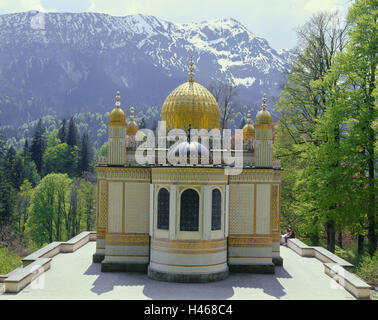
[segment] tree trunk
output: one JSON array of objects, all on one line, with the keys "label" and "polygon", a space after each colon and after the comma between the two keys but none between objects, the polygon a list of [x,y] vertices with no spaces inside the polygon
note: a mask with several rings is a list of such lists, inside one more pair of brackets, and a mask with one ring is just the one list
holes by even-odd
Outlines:
[{"label": "tree trunk", "polygon": [[358,254],[362,254],[364,250],[364,235],[358,235]]},{"label": "tree trunk", "polygon": [[342,231],[339,231],[338,234],[338,238],[337,245],[341,248],[343,248],[343,243],[342,238],[343,234],[342,236]]},{"label": "tree trunk", "polygon": [[375,190],[374,181],[375,177],[374,176],[374,162],[373,158],[374,154],[374,147],[373,150],[369,150],[373,155],[373,156],[369,158],[368,162],[369,174],[369,189],[368,212],[368,236],[367,234],[368,242],[368,250],[370,255],[373,256],[377,248],[377,236],[375,230],[376,226],[375,219],[376,215],[375,204],[375,195],[374,188]]},{"label": "tree trunk", "polygon": [[[310,238],[312,246],[317,246],[321,245],[319,243],[319,234],[316,229],[316,231],[310,233]],[[318,216],[315,216],[313,223],[315,225],[316,225],[318,220]]]},{"label": "tree trunk", "polygon": [[327,248],[330,252],[334,253],[335,251],[335,232],[334,223],[333,221],[329,221],[326,223],[327,235]]}]

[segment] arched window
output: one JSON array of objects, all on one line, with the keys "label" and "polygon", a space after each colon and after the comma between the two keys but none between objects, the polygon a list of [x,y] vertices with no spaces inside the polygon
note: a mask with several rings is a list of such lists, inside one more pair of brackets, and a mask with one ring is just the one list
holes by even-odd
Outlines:
[{"label": "arched window", "polygon": [[211,230],[213,231],[217,230],[221,230],[221,212],[222,198],[221,193],[218,189],[214,189],[212,192],[212,209]]},{"label": "arched window", "polygon": [[192,189],[188,189],[183,192],[181,196],[180,213],[180,231],[199,231],[199,196],[196,191]]},{"label": "arched window", "polygon": [[160,229],[165,230],[169,230],[169,192],[167,189],[163,188],[159,190],[158,195],[158,200],[157,207],[158,211],[157,216],[157,228]]}]

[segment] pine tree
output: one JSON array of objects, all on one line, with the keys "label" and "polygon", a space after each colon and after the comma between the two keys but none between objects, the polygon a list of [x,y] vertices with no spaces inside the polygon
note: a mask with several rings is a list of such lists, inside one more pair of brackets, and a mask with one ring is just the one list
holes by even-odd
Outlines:
[{"label": "pine tree", "polygon": [[5,139],[3,133],[3,132],[0,128],[0,171],[2,168],[2,162],[5,158],[6,152],[6,146]]},{"label": "pine tree", "polygon": [[2,170],[0,170],[0,227],[9,224],[11,221],[14,204],[14,197],[16,192],[14,190],[12,186],[6,178]]},{"label": "pine tree", "polygon": [[32,138],[31,153],[31,157],[32,159],[35,163],[39,174],[41,174],[43,166],[43,154],[45,150],[46,146],[46,130],[42,121],[42,119],[40,119],[34,131],[33,137]]},{"label": "pine tree", "polygon": [[[14,204],[14,198],[15,192],[9,180],[9,174],[7,169],[9,166],[9,162],[13,162],[14,157],[15,153],[13,148],[7,150],[5,144],[5,140],[2,132],[0,129],[0,228],[5,225],[10,223],[12,219],[12,215]],[[8,162],[8,158],[10,159]]]},{"label": "pine tree", "polygon": [[25,139],[25,141],[23,149],[23,155],[24,161],[30,161],[31,159],[31,153],[28,140],[29,139]]},{"label": "pine tree", "polygon": [[29,147],[29,143],[27,139],[26,138],[24,145],[23,152],[22,150],[23,173],[22,175],[23,179],[28,180],[32,185],[34,188],[40,181],[40,176],[37,170],[35,163],[31,158],[31,148]]},{"label": "pine tree", "polygon": [[78,135],[78,131],[75,123],[73,117],[71,117],[69,122],[67,136],[67,144],[72,147],[74,146],[78,146],[78,139],[79,141]]},{"label": "pine tree", "polygon": [[5,176],[8,181],[12,186],[14,189],[19,190],[19,188],[23,182],[24,179],[23,174],[24,173],[23,162],[20,154],[16,154],[16,152],[12,145],[8,150],[6,155],[5,162]]},{"label": "pine tree", "polygon": [[85,172],[90,171],[91,155],[91,149],[89,141],[88,133],[84,133],[81,139],[81,143],[79,152],[78,169],[78,175],[80,176]]},{"label": "pine tree", "polygon": [[58,139],[60,139],[61,143],[68,142],[66,141],[67,135],[67,130],[66,125],[67,127],[66,120],[65,118],[64,118],[61,124],[61,126],[58,132],[58,136],[57,134]]}]

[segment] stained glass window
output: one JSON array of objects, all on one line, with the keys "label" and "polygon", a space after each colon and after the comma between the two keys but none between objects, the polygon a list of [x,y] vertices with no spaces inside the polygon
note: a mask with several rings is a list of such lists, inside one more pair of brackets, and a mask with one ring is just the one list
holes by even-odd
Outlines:
[{"label": "stained glass window", "polygon": [[212,192],[212,218],[211,223],[212,227],[211,230],[213,231],[217,230],[221,230],[221,210],[222,198],[221,193],[218,189],[214,189]]},{"label": "stained glass window", "polygon": [[157,208],[158,206],[157,223],[157,228],[160,229],[165,230],[169,230],[169,193],[167,189],[163,188],[159,190],[158,197],[158,203]]},{"label": "stained glass window", "polygon": [[192,189],[188,189],[183,192],[181,196],[180,213],[180,231],[199,231],[199,196],[196,191]]}]

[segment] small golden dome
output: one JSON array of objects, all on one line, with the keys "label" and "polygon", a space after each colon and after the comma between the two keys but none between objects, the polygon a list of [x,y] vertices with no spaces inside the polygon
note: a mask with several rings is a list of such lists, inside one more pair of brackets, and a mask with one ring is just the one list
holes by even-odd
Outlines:
[{"label": "small golden dome", "polygon": [[256,123],[257,125],[261,125],[265,124],[272,125],[272,117],[271,113],[267,110],[265,109],[267,108],[266,103],[266,94],[264,94],[262,109],[262,110],[259,111],[256,116]]},{"label": "small golden dome", "polygon": [[195,130],[202,128],[207,129],[220,128],[220,110],[217,102],[213,95],[204,87],[193,80],[193,65],[192,56],[191,54],[190,72],[188,81],[179,86],[170,93],[163,104],[162,109],[162,121],[166,121],[167,130],[174,128],[183,128],[187,130],[190,122]]},{"label": "small golden dome", "polygon": [[255,136],[255,131],[254,127],[251,123],[251,114],[252,113],[248,112],[248,120],[247,124],[243,127],[243,138],[246,139],[253,139]]},{"label": "small golden dome", "polygon": [[120,107],[120,94],[121,93],[117,92],[116,101],[116,107],[114,108],[110,114],[109,118],[109,122],[108,125],[111,126],[126,126],[126,118],[125,114],[121,108]]},{"label": "small golden dome", "polygon": [[138,125],[134,120],[134,109],[132,106],[130,110],[131,111],[130,120],[131,121],[127,123],[126,130],[126,135],[131,136],[136,136],[137,133],[139,129]]}]

